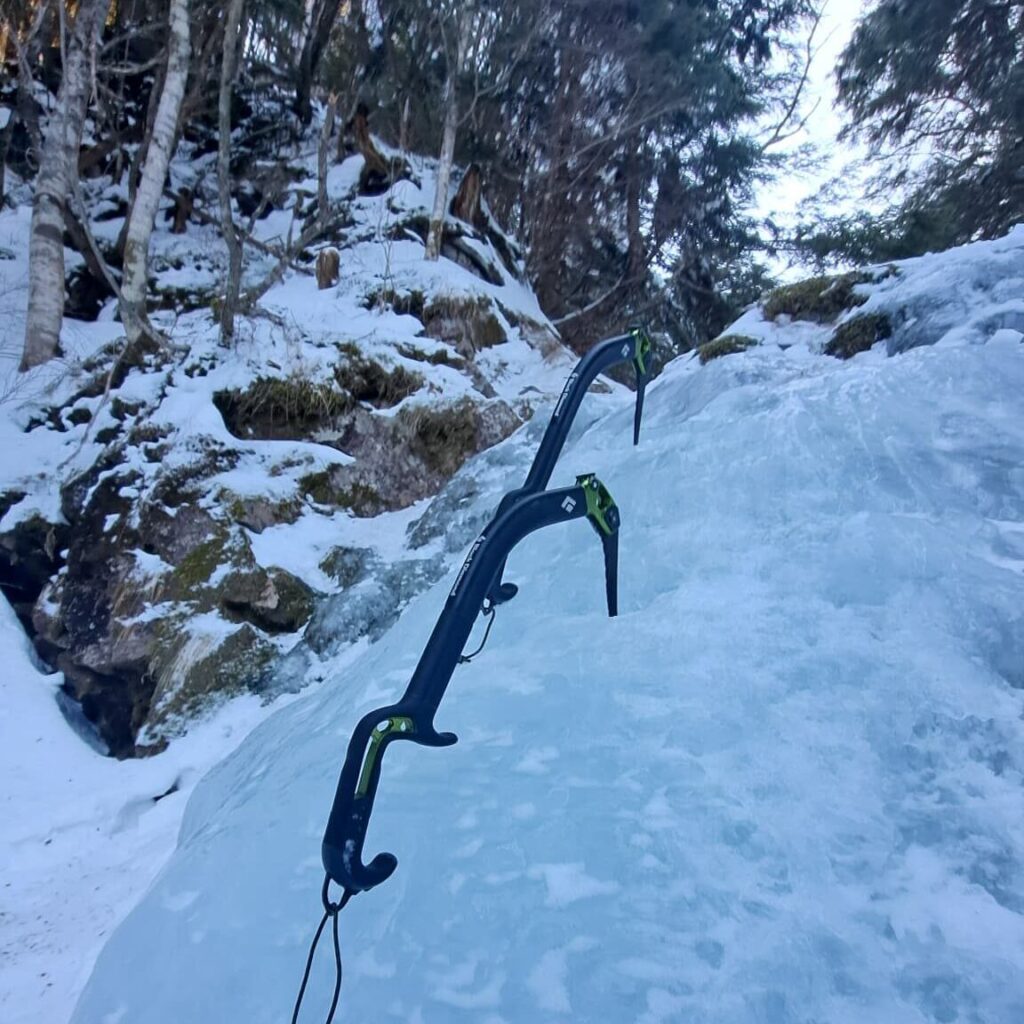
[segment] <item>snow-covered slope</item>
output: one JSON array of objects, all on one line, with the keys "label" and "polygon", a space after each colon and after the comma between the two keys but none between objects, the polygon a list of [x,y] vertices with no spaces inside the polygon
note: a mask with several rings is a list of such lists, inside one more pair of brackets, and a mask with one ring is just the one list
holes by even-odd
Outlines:
[{"label": "snow-covered slope", "polygon": [[[376,634],[408,599],[445,570],[405,547],[405,530],[465,459],[506,437],[558,392],[576,357],[561,345],[524,279],[518,247],[488,218],[480,228],[450,218],[441,260],[427,263],[416,230],[425,225],[435,186],[431,161],[412,158],[410,176],[371,196],[360,190],[361,155],[332,166],[326,185],[341,272],[332,287],[319,288],[308,251],[237,325],[234,345],[222,345],[215,313],[226,254],[215,225],[191,222],[183,235],[160,222],[153,242],[154,322],[169,341],[154,351],[126,353],[113,301],[92,322],[65,320],[62,357],[25,375],[18,372],[27,286],[29,206],[0,210],[0,412],[0,581],[45,659],[65,674],[65,687],[81,704],[114,755],[153,753],[238,692],[273,696],[276,661],[294,647],[317,605],[373,581],[383,593],[375,622],[351,621],[337,644]],[[255,225],[261,243],[279,247],[294,230],[292,209],[316,190],[316,155],[299,147],[279,160],[292,179],[287,213],[274,209]],[[94,230],[112,245],[124,218],[116,215],[121,185],[89,182]],[[210,175],[214,156],[180,153],[171,178],[179,185]],[[258,282],[277,261],[249,252],[245,284]]]},{"label": "snow-covered slope", "polygon": [[[553,484],[595,470],[616,496],[623,514],[620,618],[605,620],[599,548],[589,528],[574,523],[531,536],[509,561],[521,594],[501,610],[484,655],[457,673],[437,721],[461,740],[445,751],[401,745],[388,755],[366,851],[394,850],[400,867],[385,885],[352,901],[340,918],[346,969],[339,1020],[423,1022],[878,1022],[964,1021],[1004,1024],[1024,1019],[1024,353],[1021,333],[1001,325],[886,358],[883,345],[846,363],[813,354],[816,344],[765,345],[701,366],[696,358],[676,360],[651,388],[641,448],[629,448],[631,405],[620,394],[587,399],[605,413],[566,449]],[[394,628],[344,673],[272,716],[196,788],[170,865],[106,947],[75,1014],[76,1022],[286,1021],[320,909],[319,841],[350,729],[360,714],[402,692],[447,592],[451,577],[415,601]],[[307,999],[309,1019],[322,1017],[333,984],[329,953],[321,954]],[[520,483],[516,460],[493,493]]]},{"label": "snow-covered slope", "polygon": [[119,762],[92,749],[67,725],[58,703],[61,675],[42,673],[28,639],[6,600],[0,597],[0,653],[4,668],[0,681],[0,816],[2,831],[3,896],[0,900],[0,1019],[6,1024],[57,1024],[67,1020],[101,949],[114,927],[144,894],[175,844],[184,804],[199,778],[231,750],[268,712],[254,696],[240,698],[208,718],[157,758]]}]

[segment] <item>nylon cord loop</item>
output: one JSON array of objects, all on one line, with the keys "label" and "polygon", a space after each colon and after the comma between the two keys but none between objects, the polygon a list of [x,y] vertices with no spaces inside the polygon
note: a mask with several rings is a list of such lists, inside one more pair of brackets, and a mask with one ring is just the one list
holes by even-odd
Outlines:
[{"label": "nylon cord loop", "polygon": [[338,915],[355,893],[346,889],[338,902],[332,902],[329,897],[330,876],[325,876],[321,895],[324,913],[317,928],[309,950],[305,968],[291,1019],[291,1024],[297,1024],[302,1003],[308,983],[317,946],[328,920],[332,921],[332,936],[336,976],[332,1000],[324,1024],[332,1024],[339,1000],[343,973],[338,926]]}]

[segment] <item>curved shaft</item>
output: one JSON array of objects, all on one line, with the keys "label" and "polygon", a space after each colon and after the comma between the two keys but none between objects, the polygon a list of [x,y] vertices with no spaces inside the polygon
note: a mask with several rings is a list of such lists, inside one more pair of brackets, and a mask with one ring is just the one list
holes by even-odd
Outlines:
[{"label": "curved shaft", "polygon": [[[591,478],[572,487],[525,496],[490,523],[472,547],[458,575],[403,697],[396,703],[370,712],[360,720],[351,738],[322,845],[323,864],[328,875],[351,893],[371,888],[391,875],[398,861],[390,854],[378,854],[368,866],[362,862],[362,848],[379,778],[383,752],[392,741],[404,739],[430,746],[446,746],[457,741],[452,733],[437,733],[433,719],[469,636],[487,590],[509,551],[527,535],[548,525],[593,515],[594,497],[587,493],[600,485]],[[617,513],[611,518],[617,531]]]},{"label": "curved shaft", "polygon": [[651,345],[645,333],[639,330],[599,342],[582,358],[566,382],[524,484],[521,490],[532,493],[546,488],[575,416],[589,387],[601,372],[618,363],[632,361],[637,364],[638,386],[640,377],[646,375],[646,359]]},{"label": "curved shaft", "polygon": [[[498,505],[495,516],[499,517],[523,497],[546,488],[579,408],[588,389],[599,373],[618,363],[631,361],[635,369],[637,389],[634,422],[634,445],[638,443],[645,387],[649,375],[652,344],[644,328],[635,328],[628,333],[599,342],[581,359],[566,382],[524,483],[521,487],[507,493]],[[486,598],[491,605],[498,605],[516,593],[515,587],[509,587],[510,593],[504,593],[502,585],[505,563],[503,558],[487,591]]]}]

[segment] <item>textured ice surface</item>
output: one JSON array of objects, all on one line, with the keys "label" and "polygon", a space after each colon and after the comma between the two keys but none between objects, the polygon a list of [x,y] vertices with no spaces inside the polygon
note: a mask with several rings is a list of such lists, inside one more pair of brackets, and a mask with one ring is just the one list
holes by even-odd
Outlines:
[{"label": "textured ice surface", "polygon": [[[437,721],[461,740],[444,751],[403,745],[388,752],[366,854],[394,850],[400,864],[391,881],[353,900],[340,921],[346,966],[341,1022],[705,1022],[719,1024],[1009,1023],[1024,1020],[1024,646],[1024,346],[1003,333],[990,344],[954,344],[844,363],[766,347],[707,365],[677,361],[650,390],[642,446],[630,449],[631,406],[624,400],[567,449],[553,484],[596,470],[623,511],[620,618],[605,620],[599,544],[582,522],[529,537],[508,563],[521,594],[501,609],[485,655],[457,672]],[[395,627],[346,672],[344,685],[324,687],[275,714],[195,790],[176,853],[154,888],[107,945],[75,1015],[78,1022],[287,1021],[319,908],[319,841],[350,730],[359,715],[403,689],[445,597],[448,580],[415,600]],[[322,1019],[332,984],[329,953],[321,954],[307,998],[308,1020]]]}]

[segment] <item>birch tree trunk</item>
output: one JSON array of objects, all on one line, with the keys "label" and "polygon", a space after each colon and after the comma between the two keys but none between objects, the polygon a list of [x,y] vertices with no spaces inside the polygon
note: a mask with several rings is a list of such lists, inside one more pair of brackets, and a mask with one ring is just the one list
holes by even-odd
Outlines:
[{"label": "birch tree trunk", "polygon": [[111,0],[81,0],[65,48],[62,77],[56,108],[47,126],[37,175],[30,238],[29,269],[29,292],[25,341],[20,369],[24,371],[52,359],[58,352],[64,305],[65,279],[63,236],[65,203],[77,174],[77,165],[86,106],[91,86],[90,61]]},{"label": "birch tree trunk", "polygon": [[425,249],[425,259],[435,261],[439,258],[443,235],[443,227],[447,209],[449,185],[453,163],[458,122],[458,105],[457,82],[461,71],[470,23],[471,12],[467,4],[459,14],[454,54],[449,48],[442,98],[444,113],[442,141],[437,170],[436,189]]},{"label": "birch tree trunk", "polygon": [[130,215],[124,251],[123,276],[120,304],[121,315],[130,345],[137,343],[148,326],[146,303],[148,284],[148,250],[168,167],[177,142],[179,118],[189,71],[190,48],[189,0],[170,0],[167,68],[141,178]]},{"label": "birch tree trunk", "polygon": [[245,0],[230,0],[224,32],[224,47],[219,96],[219,140],[217,170],[221,226],[229,257],[229,264],[220,317],[221,333],[223,341],[230,341],[234,335],[234,319],[239,299],[243,252],[233,218],[231,199],[231,108],[238,47],[239,31]]},{"label": "birch tree trunk", "polygon": [[449,186],[454,156],[458,118],[454,71],[450,69],[446,76],[443,94],[443,100],[445,111],[441,149],[438,163],[435,196],[426,244],[425,255],[426,260],[436,261],[439,257],[443,233],[443,227],[447,207]]}]

